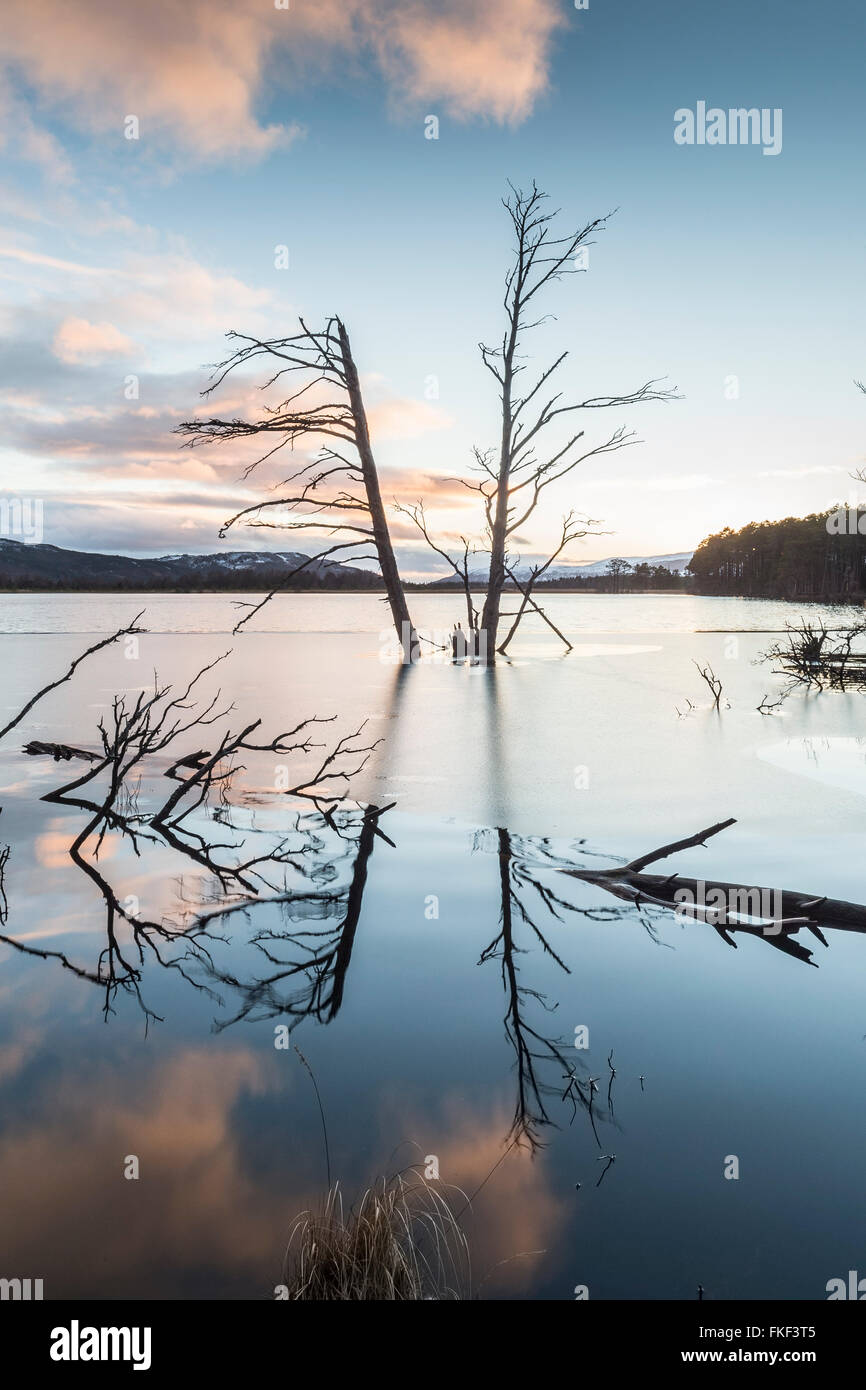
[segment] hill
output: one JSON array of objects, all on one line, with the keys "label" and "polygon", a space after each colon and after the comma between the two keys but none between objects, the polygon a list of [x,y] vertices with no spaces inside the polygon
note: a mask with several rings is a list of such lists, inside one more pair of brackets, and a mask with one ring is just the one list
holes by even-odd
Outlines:
[{"label": "hill", "polygon": [[0,587],[9,590],[125,591],[208,591],[288,589],[296,590],[381,589],[381,580],[376,573],[319,559],[292,577],[292,572],[309,557],[292,552],[229,551],[203,555],[170,555],[158,558],[141,558],[74,551],[46,544],[29,544],[0,537]]}]

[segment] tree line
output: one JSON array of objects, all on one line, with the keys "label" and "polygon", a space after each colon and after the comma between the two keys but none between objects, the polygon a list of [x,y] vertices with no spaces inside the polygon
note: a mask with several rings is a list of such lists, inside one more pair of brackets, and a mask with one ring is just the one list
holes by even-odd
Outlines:
[{"label": "tree line", "polygon": [[736,531],[728,527],[702,541],[688,566],[699,592],[704,594],[828,601],[853,601],[862,599],[866,591],[866,536],[857,529],[856,513],[840,507],[802,517],[750,524]]}]

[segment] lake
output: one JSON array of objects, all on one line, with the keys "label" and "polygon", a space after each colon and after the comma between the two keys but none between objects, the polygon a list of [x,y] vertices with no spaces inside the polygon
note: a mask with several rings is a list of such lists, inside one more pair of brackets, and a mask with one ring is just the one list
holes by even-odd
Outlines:
[{"label": "lake", "polygon": [[[574,645],[569,653],[538,620],[527,620],[506,661],[491,670],[453,664],[435,649],[411,670],[392,663],[385,605],[374,595],[282,595],[234,637],[238,595],[4,595],[0,617],[0,726],[89,645],[144,611],[145,634],[92,655],[1,743],[0,847],[9,845],[0,956],[0,1239],[5,1273],[44,1279],[46,1298],[272,1298],[293,1217],[320,1202],[331,1174],[350,1202],[374,1179],[413,1167],[451,1194],[471,1245],[473,1294],[483,1298],[560,1299],[695,1299],[812,1299],[866,1260],[860,1171],[866,1149],[864,951],[857,929],[798,930],[793,954],[762,932],[725,932],[654,902],[618,896],[593,876],[733,818],[735,824],[652,865],[650,871],[865,903],[866,732],[859,693],[794,694],[768,715],[756,708],[782,684],[758,655],[788,623],[806,613],[846,622],[852,611],[677,594],[549,596],[543,606]],[[164,705],[221,656],[171,715],[190,730],[130,773],[114,825],[82,842],[87,806],[41,799],[86,772],[87,764],[22,753],[31,739],[95,751],[118,714],[159,683]],[[174,763],[261,719],[207,804],[193,805],[178,842],[128,832],[179,786]],[[463,616],[459,595],[409,595],[418,627],[437,636]],[[342,737],[346,751],[324,769],[335,810],[302,794]],[[322,721],[286,741],[318,744],[286,754],[263,745],[314,716]],[[715,709],[695,662],[722,678],[722,707]],[[232,706],[220,723],[195,725],[193,702],[212,715]],[[252,866],[221,880],[212,863]]]}]

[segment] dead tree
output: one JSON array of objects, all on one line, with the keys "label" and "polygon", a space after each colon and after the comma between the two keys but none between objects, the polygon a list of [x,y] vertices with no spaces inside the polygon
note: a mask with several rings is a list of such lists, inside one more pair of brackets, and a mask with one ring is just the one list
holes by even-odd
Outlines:
[{"label": "dead tree", "polygon": [[600,396],[572,402],[564,401],[561,390],[548,395],[550,381],[569,355],[563,352],[524,387],[518,379],[526,369],[525,337],[548,316],[534,317],[538,295],[549,285],[584,268],[576,263],[583,249],[593,244],[593,235],[605,227],[609,215],[586,224],[578,230],[558,236],[554,225],[557,214],[545,211],[546,195],[533,183],[528,193],[510,186],[510,193],[503,201],[515,235],[513,261],[505,280],[505,328],[498,348],[479,344],[483,363],[497,383],[501,410],[501,432],[498,453],[475,450],[476,468],[482,475],[479,481],[466,484],[482,498],[490,547],[490,569],[480,628],[491,661],[496,650],[502,593],[507,579],[506,561],[509,539],[527,523],[544,492],[587,459],[613,452],[637,442],[633,433],[620,426],[600,443],[587,448],[584,429],[575,430],[549,444],[550,431],[580,412],[623,407],[648,401],[674,399],[675,391],[659,388],[658,380],[649,380],[635,391],[622,395]]},{"label": "dead tree", "polygon": [[[322,330],[311,330],[300,318],[300,333],[284,338],[263,340],[232,332],[227,336],[241,345],[214,370],[203,396],[211,396],[233,371],[255,365],[263,358],[273,370],[260,389],[265,392],[288,377],[299,384],[275,405],[264,405],[261,413],[252,419],[194,419],[179,425],[178,432],[187,437],[189,447],[259,436],[277,440],[244,470],[244,478],[286,449],[291,453],[297,444],[326,442],[306,464],[277,483],[278,497],[242,509],[223,524],[221,538],[238,522],[251,527],[317,533],[334,541],[286,574],[287,584],[294,575],[326,558],[338,563],[372,558],[379,566],[392,616],[406,659],[410,661],[415,636],[389,533],[359,376],[346,327],[338,317],[331,317]],[[243,626],[272,596],[272,592],[241,619],[235,630]]]},{"label": "dead tree", "polygon": [[693,662],[699,674],[707,686],[713,698],[714,709],[720,709],[720,703],[723,691],[721,679],[717,676],[709,664],[702,668],[697,661]]}]

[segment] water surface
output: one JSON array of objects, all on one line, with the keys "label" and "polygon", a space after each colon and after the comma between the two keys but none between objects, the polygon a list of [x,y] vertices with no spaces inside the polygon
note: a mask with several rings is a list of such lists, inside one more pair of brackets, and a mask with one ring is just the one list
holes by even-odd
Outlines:
[{"label": "water surface", "polygon": [[[570,1298],[579,1283],[595,1298],[694,1298],[699,1282],[713,1298],[824,1298],[826,1282],[863,1262],[864,939],[855,931],[798,934],[812,964],[744,933],[733,950],[711,926],[619,898],[564,871],[613,866],[734,816],[736,824],[656,869],[866,903],[861,854],[866,792],[861,695],[835,692],[792,697],[771,717],[756,708],[780,681],[756,661],[767,628],[783,629],[790,605],[682,596],[553,596],[548,610],[576,645],[569,656],[541,629],[526,629],[509,663],[488,672],[433,659],[410,671],[388,664],[381,604],[369,595],[285,597],[262,614],[255,630],[228,637],[236,613],[228,596],[18,596],[3,599],[1,724],[87,645],[86,633],[110,631],[147,608],[137,653],[110,646],[37,707],[0,747],[0,845],[8,844],[0,1033],[0,1245],[7,1274],[44,1278],[47,1297],[270,1297],[292,1217],[327,1185],[320,1121],[310,1080],[293,1051],[273,1045],[283,1023],[313,1067],[325,1108],[333,1173],[351,1195],[375,1176],[437,1157],[441,1182],[476,1196],[465,1218],[481,1297]],[[222,901],[203,865],[163,844],[134,845],[119,831],[85,854],[112,891],[168,930],[157,952],[116,926],[120,953],[138,966],[137,989],[105,988],[112,925],[100,885],[69,858],[87,812],[39,799],[83,769],[20,752],[31,738],[94,749],[118,691],[132,699],[158,677],[176,687],[231,647],[205,687],[235,706],[227,721],[235,729],[262,717],[262,741],[312,715],[336,717],[314,734],[325,745],[359,729],[358,746],[377,743],[334,827],[284,791],[317,767],[321,752],[245,755],[227,801],[191,818],[193,832],[261,854],[292,853],[271,900],[214,921],[205,953],[174,933]],[[456,598],[420,596],[417,619],[435,631],[460,617]],[[723,709],[712,709],[693,662],[711,663],[724,682]],[[165,795],[165,757],[137,789],[142,809]],[[598,1077],[592,1116],[568,1098],[571,1068],[584,1090]],[[375,822],[385,836],[363,836],[363,807],[393,805]],[[183,741],[190,752],[211,746],[198,730]],[[140,1179],[123,1178],[127,1156],[139,1157]],[[589,1050],[573,1047],[580,1027],[589,1027]],[[723,1176],[735,1155],[740,1178]]]}]

